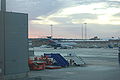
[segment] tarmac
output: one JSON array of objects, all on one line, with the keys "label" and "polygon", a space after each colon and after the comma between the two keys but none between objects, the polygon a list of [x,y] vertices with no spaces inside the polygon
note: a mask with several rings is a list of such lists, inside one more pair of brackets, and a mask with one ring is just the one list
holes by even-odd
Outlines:
[{"label": "tarmac", "polygon": [[120,80],[120,69],[118,65],[110,65],[111,63],[109,64],[89,64],[83,67],[79,67],[78,65],[78,67],[74,66],[66,68],[58,69],[54,70],[50,70],[36,71],[31,71],[30,73],[31,77],[35,77],[40,76],[41,78],[41,80]]},{"label": "tarmac", "polygon": [[[91,50],[93,52],[95,51],[95,53],[90,53],[92,54],[88,56],[87,55],[89,54],[84,54],[84,56],[82,56],[82,57],[86,63],[87,65],[82,67],[78,66],[72,66],[60,69],[56,69],[52,70],[48,69],[37,71],[30,71],[29,74],[29,78],[21,79],[16,79],[19,80],[120,80],[120,67],[118,61],[117,50],[101,49],[97,50],[98,52],[97,51],[96,53],[96,49]],[[99,52],[102,56],[99,56],[99,54],[96,54]],[[88,51],[90,50],[85,49],[83,50]],[[108,54],[110,55],[105,55]],[[111,52],[112,51],[114,52]]]}]

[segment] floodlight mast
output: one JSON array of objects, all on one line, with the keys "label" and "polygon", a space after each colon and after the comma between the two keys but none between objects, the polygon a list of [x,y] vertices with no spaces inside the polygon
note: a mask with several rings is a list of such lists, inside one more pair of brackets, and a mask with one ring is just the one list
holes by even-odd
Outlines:
[{"label": "floodlight mast", "polygon": [[87,23],[83,23],[85,24],[85,39],[87,39]]},{"label": "floodlight mast", "polygon": [[4,12],[6,11],[6,0],[1,0],[1,11]]},{"label": "floodlight mast", "polygon": [[51,23],[50,27],[51,25],[51,39],[53,36],[53,25]]}]

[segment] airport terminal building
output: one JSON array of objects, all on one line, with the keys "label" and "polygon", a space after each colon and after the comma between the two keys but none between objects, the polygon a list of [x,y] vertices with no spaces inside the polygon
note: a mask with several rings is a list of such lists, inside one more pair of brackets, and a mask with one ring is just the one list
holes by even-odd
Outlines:
[{"label": "airport terminal building", "polygon": [[[120,39],[116,39],[102,40],[89,40],[75,39],[54,39],[52,40],[56,40],[60,42],[67,43],[73,43],[71,42],[76,43],[78,44],[74,45],[74,47],[83,48],[109,48],[116,47],[120,46]],[[42,39],[44,38],[38,38],[34,39],[29,39],[29,41],[33,44],[30,46],[34,47],[38,47],[42,45],[47,45],[48,43],[48,39],[46,38]]]}]

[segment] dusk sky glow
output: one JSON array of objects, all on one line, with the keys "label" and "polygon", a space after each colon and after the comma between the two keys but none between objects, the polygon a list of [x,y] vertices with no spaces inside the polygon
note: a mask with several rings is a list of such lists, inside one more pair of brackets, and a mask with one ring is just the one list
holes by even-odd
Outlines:
[{"label": "dusk sky glow", "polygon": [[110,38],[114,36],[116,38],[120,37],[120,0],[7,0],[7,11],[14,12],[28,13],[29,15],[29,38],[35,38],[49,36],[50,34],[50,26],[52,23],[53,27],[53,37],[58,38],[82,38],[81,31],[82,25],[85,26],[84,23],[88,23],[86,24],[87,28],[87,38],[91,38],[92,37],[97,36],[101,38]]}]

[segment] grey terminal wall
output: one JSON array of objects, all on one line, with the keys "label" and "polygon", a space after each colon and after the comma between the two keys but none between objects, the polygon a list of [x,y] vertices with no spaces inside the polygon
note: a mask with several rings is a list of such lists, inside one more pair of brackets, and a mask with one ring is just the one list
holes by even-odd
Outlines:
[{"label": "grey terminal wall", "polygon": [[3,26],[5,25],[3,25],[4,21],[3,23],[4,20],[2,15],[3,15],[0,11],[0,80],[3,80],[4,76],[4,30],[3,32],[4,28]]},{"label": "grey terminal wall", "polygon": [[[1,60],[1,64],[0,65],[1,65],[3,61],[4,63],[4,69],[3,73],[4,73],[6,79],[10,79],[17,78],[26,77],[27,75],[28,70],[29,72],[28,65],[28,15],[26,14],[21,13],[5,12],[5,16],[4,23],[5,24],[4,26],[1,22],[0,29],[0,33],[4,33],[4,38],[3,35],[0,35],[1,36],[2,36],[1,40],[5,40],[4,41],[4,44],[1,43],[0,49],[4,49],[4,51],[2,52],[0,52],[1,57],[2,56]],[[0,15],[0,20],[2,16]],[[4,27],[4,28],[1,27],[5,26]],[[0,41],[0,43],[1,42],[3,41]],[[2,21],[1,19],[0,21]],[[3,58],[4,56],[4,60]],[[1,14],[1,11],[0,13]],[[3,38],[5,39],[2,39]]]}]

